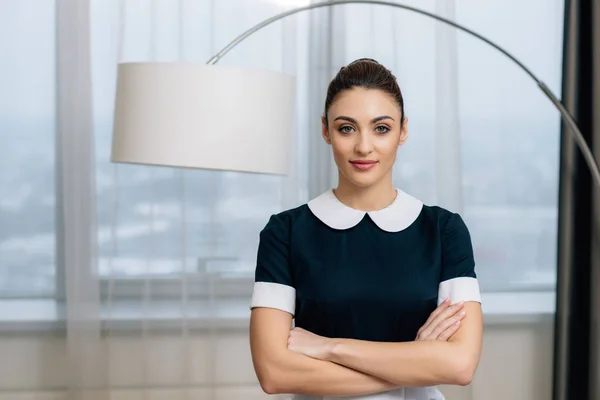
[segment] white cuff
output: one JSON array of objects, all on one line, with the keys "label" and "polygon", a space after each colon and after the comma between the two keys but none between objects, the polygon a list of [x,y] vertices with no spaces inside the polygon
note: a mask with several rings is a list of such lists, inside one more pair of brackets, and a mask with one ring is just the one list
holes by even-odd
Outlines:
[{"label": "white cuff", "polygon": [[454,304],[463,301],[473,301],[481,303],[481,298],[478,281],[476,278],[468,277],[459,277],[444,281],[439,284],[438,297],[438,306],[447,298],[450,297],[451,303]]},{"label": "white cuff", "polygon": [[275,308],[289,313],[294,315],[295,311],[295,299],[296,291],[293,287],[281,284],[268,282],[255,282],[254,285],[252,300],[250,308],[259,307]]}]

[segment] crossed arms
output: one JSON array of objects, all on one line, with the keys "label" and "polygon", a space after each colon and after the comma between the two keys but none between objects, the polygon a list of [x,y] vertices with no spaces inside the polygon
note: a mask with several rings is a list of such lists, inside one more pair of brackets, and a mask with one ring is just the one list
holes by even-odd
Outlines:
[{"label": "crossed arms", "polygon": [[466,302],[463,307],[466,315],[461,317],[460,326],[452,321],[458,318],[457,307],[444,303],[435,311],[419,333],[416,341],[397,343],[374,342],[346,339],[325,338],[298,328],[292,329],[292,315],[282,310],[258,307],[252,310],[250,326],[250,342],[254,367],[261,386],[267,394],[291,393],[321,396],[356,396],[382,392],[401,387],[417,387],[443,384],[466,385],[471,382],[479,362],[482,339],[482,318],[481,307],[478,302]]}]

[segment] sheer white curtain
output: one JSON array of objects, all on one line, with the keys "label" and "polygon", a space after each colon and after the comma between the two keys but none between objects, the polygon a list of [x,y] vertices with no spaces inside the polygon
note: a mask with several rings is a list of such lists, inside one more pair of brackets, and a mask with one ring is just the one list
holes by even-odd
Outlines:
[{"label": "sheer white curtain", "polygon": [[67,385],[68,398],[76,399],[94,399],[103,400],[107,398],[105,390],[108,373],[104,345],[100,338],[101,312],[100,308],[97,264],[94,162],[94,140],[92,103],[91,66],[89,39],[90,7],[87,1],[69,0],[57,3],[56,12],[57,39],[57,102],[56,183],[58,204],[56,209],[57,265],[61,264],[63,276],[57,283],[57,289],[64,288],[63,296],[66,301],[67,358],[68,362]]},{"label": "sheer white curtain", "polygon": [[[73,398],[158,398],[181,399],[246,398],[247,392],[234,393],[241,381],[259,392],[244,346],[238,351],[227,346],[247,345],[247,327],[258,234],[272,213],[306,202],[307,180],[300,163],[305,147],[307,130],[295,132],[290,176],[280,177],[216,171],[186,171],[168,168],[110,164],[109,158],[117,63],[143,61],[178,61],[203,63],[246,28],[293,5],[285,1],[261,0],[143,0],[71,0],[58,3],[59,77],[59,144],[66,201],[60,218],[65,236],[64,277],[68,313],[67,340],[71,365],[69,388]],[[261,31],[221,60],[221,64],[268,69],[296,76],[298,86],[306,85],[305,41],[295,33],[305,20],[293,17]],[[297,115],[305,115],[305,93],[299,90]]]}]

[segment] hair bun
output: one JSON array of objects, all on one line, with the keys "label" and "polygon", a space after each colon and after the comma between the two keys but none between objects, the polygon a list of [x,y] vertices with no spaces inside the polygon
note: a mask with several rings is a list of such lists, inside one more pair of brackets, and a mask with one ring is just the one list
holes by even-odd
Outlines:
[{"label": "hair bun", "polygon": [[360,58],[356,60],[347,65],[353,65],[360,62],[370,62],[376,64],[380,64],[379,62],[371,58]]}]

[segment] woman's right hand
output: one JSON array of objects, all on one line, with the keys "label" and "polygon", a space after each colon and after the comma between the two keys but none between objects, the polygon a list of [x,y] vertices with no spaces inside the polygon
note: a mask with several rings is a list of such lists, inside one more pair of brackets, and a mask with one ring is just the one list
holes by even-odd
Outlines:
[{"label": "woman's right hand", "polygon": [[465,313],[463,310],[463,302],[452,305],[451,306],[450,299],[445,299],[433,312],[425,323],[419,330],[415,339],[415,341],[436,340],[446,341],[459,329],[461,320],[465,317]]}]

